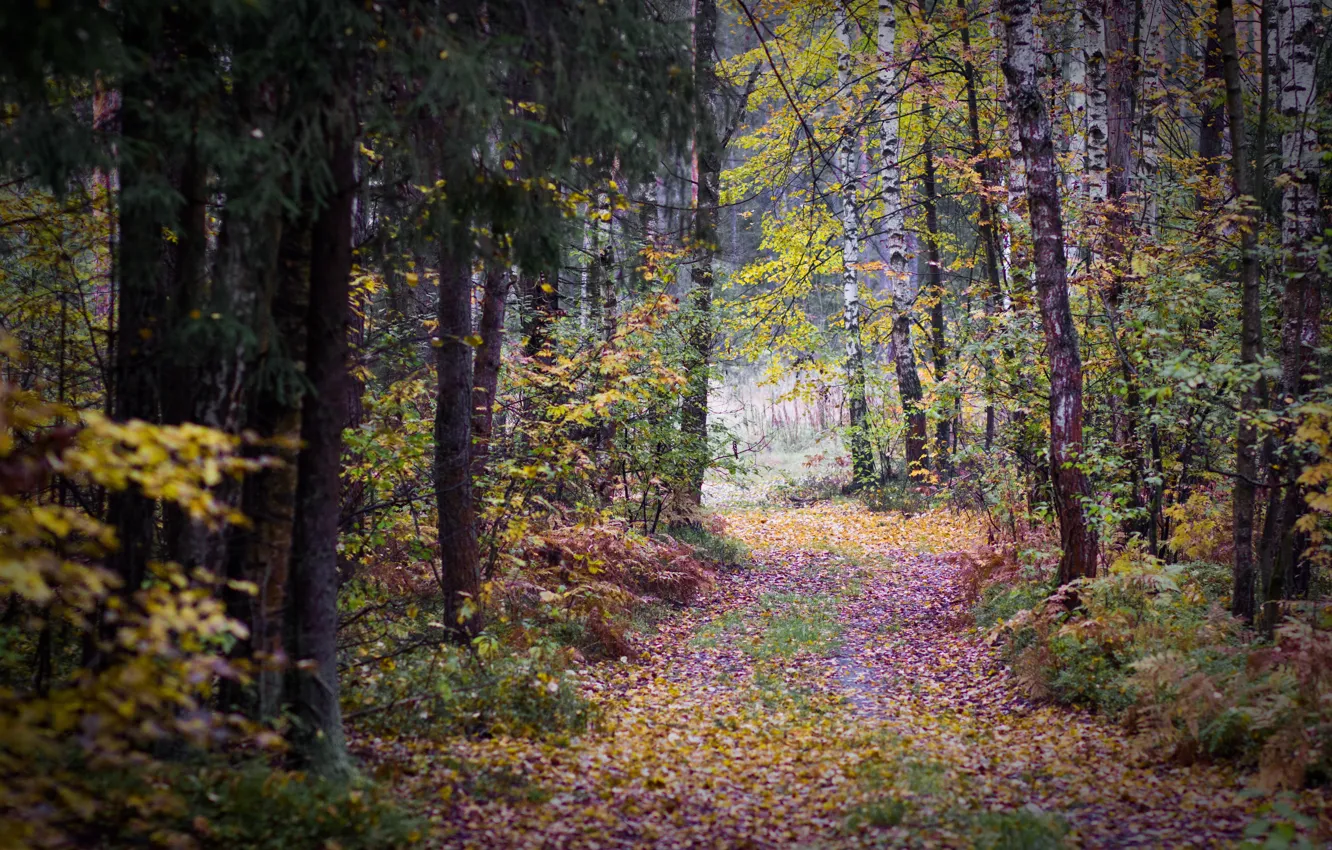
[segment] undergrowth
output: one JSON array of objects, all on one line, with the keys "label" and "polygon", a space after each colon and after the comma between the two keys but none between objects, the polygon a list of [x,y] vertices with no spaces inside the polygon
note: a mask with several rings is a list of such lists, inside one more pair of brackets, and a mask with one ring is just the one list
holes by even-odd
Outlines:
[{"label": "undergrowth", "polygon": [[1007,661],[1030,697],[1086,706],[1123,722],[1145,753],[1186,764],[1201,759],[1226,759],[1257,771],[1261,786],[1272,788],[1328,783],[1332,776],[1332,609],[1310,604],[1291,610],[1271,641],[1261,640],[1227,613],[1228,569],[1206,561],[1169,564],[1130,551],[1114,561],[1103,575],[1055,589],[1049,579],[977,562],[972,568],[992,578],[976,595],[972,613],[976,626],[1002,642]]},{"label": "undergrowth", "polygon": [[129,805],[119,818],[88,824],[90,847],[165,846],[206,850],[243,847],[258,850],[324,850],[331,847],[353,850],[406,847],[420,841],[424,827],[378,786],[360,780],[347,785],[325,781],[301,773],[273,770],[270,764],[258,761],[238,766],[212,763],[201,766],[164,764],[145,770],[99,776],[99,786],[108,798],[125,799]]},{"label": "undergrowth", "polygon": [[735,569],[746,566],[750,561],[749,547],[742,541],[726,533],[725,526],[719,523],[715,523],[710,526],[700,525],[683,525],[670,529],[668,533],[671,538],[692,548],[696,557],[704,561],[720,567]]},{"label": "undergrowth", "polygon": [[439,738],[458,735],[484,737],[501,735],[564,741],[587,730],[597,719],[582,685],[581,666],[600,659],[632,660],[638,656],[637,642],[673,609],[688,605],[713,582],[713,569],[739,567],[748,561],[747,547],[726,535],[723,523],[715,521],[654,538],[640,534],[620,523],[603,521],[555,527],[521,538],[497,560],[497,575],[485,584],[481,601],[486,628],[462,646],[444,623],[436,589],[425,569],[408,581],[400,570],[382,580],[372,572],[357,577],[339,595],[344,609],[341,633],[344,714],[354,727],[372,734],[408,734]]}]

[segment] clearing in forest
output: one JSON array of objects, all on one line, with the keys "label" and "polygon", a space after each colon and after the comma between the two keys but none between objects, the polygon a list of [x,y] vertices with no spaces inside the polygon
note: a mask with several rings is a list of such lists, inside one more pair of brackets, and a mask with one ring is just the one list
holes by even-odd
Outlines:
[{"label": "clearing in forest", "polygon": [[1165,766],[1140,757],[1122,728],[1080,711],[1028,703],[983,636],[967,626],[962,560],[952,554],[980,543],[968,517],[935,510],[912,517],[873,514],[858,506],[822,503],[811,507],[731,513],[730,530],[753,547],[753,565],[721,576],[709,595],[659,626],[639,664],[597,664],[585,676],[602,714],[596,729],[570,741],[544,743],[517,739],[459,740],[411,755],[410,792],[425,801],[442,846],[586,848],[677,847],[1213,847],[1239,840],[1249,815],[1238,777],[1223,766]]}]

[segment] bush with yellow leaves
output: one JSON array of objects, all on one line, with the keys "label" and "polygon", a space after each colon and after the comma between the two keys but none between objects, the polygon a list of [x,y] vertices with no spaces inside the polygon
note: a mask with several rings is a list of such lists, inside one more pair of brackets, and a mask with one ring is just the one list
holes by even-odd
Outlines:
[{"label": "bush with yellow leaves", "polygon": [[[46,484],[56,476],[87,492],[128,490],[174,505],[211,528],[243,520],[213,492],[217,484],[263,467],[267,460],[241,457],[241,440],[197,425],[156,426],[136,421],[121,423],[44,403],[37,395],[0,383],[0,598],[7,600],[0,638],[0,832],[5,846],[39,847],[143,845],[210,846],[226,825],[212,823],[183,789],[202,775],[184,762],[224,745],[230,754],[258,754],[281,743],[277,736],[211,707],[219,685],[228,680],[244,682],[248,671],[227,659],[229,647],[246,637],[246,627],[225,612],[221,590],[251,590],[200,570],[187,571],[174,564],[154,564],[141,587],[127,587],[103,562],[119,546],[113,529],[82,508],[60,503]],[[215,810],[221,797],[212,791],[199,797]]]}]

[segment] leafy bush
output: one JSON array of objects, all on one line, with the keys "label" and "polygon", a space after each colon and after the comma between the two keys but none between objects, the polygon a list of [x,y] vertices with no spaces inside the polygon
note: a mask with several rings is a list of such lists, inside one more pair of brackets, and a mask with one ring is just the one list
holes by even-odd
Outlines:
[{"label": "leafy bush", "polygon": [[908,515],[912,515],[926,511],[931,507],[931,497],[929,489],[917,482],[904,479],[893,479],[865,489],[861,492],[860,496],[870,510],[877,512],[889,512],[896,511]]},{"label": "leafy bush", "polygon": [[1148,748],[1185,761],[1203,755],[1229,757],[1258,768],[1263,786],[1293,788],[1332,781],[1332,633],[1309,619],[1290,617],[1277,630],[1273,645],[1231,650],[1187,653],[1168,651],[1148,655],[1134,664],[1131,682],[1139,696],[1132,719]]},{"label": "leafy bush", "polygon": [[725,533],[724,525],[714,524],[713,528],[700,525],[683,525],[670,529],[669,534],[674,540],[692,547],[696,557],[720,567],[736,568],[748,565],[750,557],[749,547],[742,541]]},{"label": "leafy bush", "polygon": [[1109,573],[1090,581],[1075,582],[1046,597],[1044,586],[1030,582],[987,587],[974,611],[977,623],[996,629],[1006,638],[1007,657],[1031,696],[1085,705],[1117,717],[1137,700],[1131,665],[1145,656],[1162,651],[1189,652],[1215,646],[1237,645],[1241,640],[1237,624],[1209,600],[1197,571],[1147,558],[1125,556],[1113,563]]},{"label": "leafy bush", "polygon": [[1048,586],[1031,582],[1018,582],[1013,584],[997,583],[984,589],[972,612],[977,627],[984,630],[991,629],[1021,612],[1032,609],[1050,595]]},{"label": "leafy bush", "polygon": [[412,733],[434,737],[454,735],[559,738],[585,731],[594,716],[591,704],[580,694],[569,651],[548,638],[522,651],[501,644],[493,633],[484,633],[475,640],[476,652],[444,644],[432,651],[409,654],[361,677],[350,677],[345,695],[348,701],[347,719],[377,733]]},{"label": "leafy bush", "polygon": [[840,495],[852,481],[848,470],[839,468],[831,471],[811,471],[797,477],[786,476],[772,491],[772,496],[800,504],[831,499]]},{"label": "leafy bush", "polygon": [[174,784],[186,801],[172,832],[202,848],[253,848],[257,850],[318,850],[334,846],[347,850],[403,847],[420,840],[421,826],[397,806],[385,792],[370,784],[338,785],[297,774],[273,771],[267,764],[256,764],[240,769],[205,769],[173,777]]},{"label": "leafy bush", "polygon": [[1229,584],[1223,567],[1205,562],[1170,565],[1128,552],[1112,563],[1108,574],[1068,585],[1046,598],[1042,584],[1000,582],[985,588],[973,611],[977,623],[1005,640],[1005,656],[1030,696],[1089,706],[1124,721],[1146,751],[1187,763],[1203,757],[1232,759],[1260,770],[1260,779],[1268,788],[1332,782],[1332,615],[1325,605],[1289,610],[1273,644],[1251,643],[1252,636],[1224,610]]}]

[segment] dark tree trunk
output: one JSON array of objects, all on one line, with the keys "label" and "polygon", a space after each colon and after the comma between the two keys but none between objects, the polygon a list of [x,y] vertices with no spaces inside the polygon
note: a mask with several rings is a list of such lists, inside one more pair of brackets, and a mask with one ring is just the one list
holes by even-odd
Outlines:
[{"label": "dark tree trunk", "polygon": [[[1136,228],[1129,195],[1132,190],[1131,179],[1136,172],[1133,147],[1133,118],[1136,114],[1136,86],[1138,79],[1136,37],[1138,5],[1132,0],[1108,0],[1104,23],[1107,52],[1107,203],[1102,251],[1106,263],[1112,268],[1112,282],[1106,292],[1106,308],[1110,315],[1110,333],[1116,334],[1126,281],[1130,278],[1125,240]],[[1121,357],[1121,373],[1126,388],[1122,404],[1116,394],[1111,396],[1112,432],[1129,472],[1129,506],[1132,514],[1124,521],[1125,533],[1146,532],[1141,487],[1142,475],[1142,454],[1138,431],[1141,401],[1138,377],[1132,363]]]},{"label": "dark tree trunk", "polygon": [[438,389],[435,426],[435,481],[438,517],[438,543],[441,562],[440,579],[446,625],[460,642],[478,633],[483,622],[479,609],[465,617],[468,600],[474,609],[480,602],[480,567],[475,525],[474,490],[472,478],[472,414],[474,403],[472,348],[464,339],[472,333],[471,307],[472,289],[467,248],[445,239],[440,260],[439,278],[437,368]]},{"label": "dark tree trunk", "polygon": [[[1202,111],[1198,147],[1198,155],[1203,161],[1204,172],[1213,177],[1219,176],[1222,151],[1222,135],[1225,125],[1225,99],[1208,99]],[[1223,80],[1221,49],[1215,32],[1209,34],[1205,49],[1204,62],[1204,81],[1219,83]],[[1195,195],[1195,209],[1202,210],[1206,203],[1206,194],[1200,190]]]},{"label": "dark tree trunk", "polygon": [[718,235],[717,227],[721,163],[721,143],[719,138],[716,106],[719,85],[715,66],[717,13],[717,0],[697,0],[694,22],[694,74],[696,90],[695,125],[695,199],[693,217],[691,278],[693,286],[689,299],[691,324],[687,338],[686,370],[688,383],[681,407],[681,430],[688,443],[690,468],[686,496],[694,506],[701,505],[703,480],[710,461],[708,442],[708,410],[713,338],[712,308],[714,265]]},{"label": "dark tree trunk", "polygon": [[[162,231],[174,225],[164,144],[152,104],[167,97],[159,78],[164,16],[161,6],[145,10],[133,4],[127,8],[125,26],[127,46],[155,59],[145,71],[127,76],[122,87],[119,212],[116,279],[117,291],[110,413],[118,420],[160,420],[161,349],[167,325],[167,295],[163,272],[166,247]],[[123,582],[123,592],[129,595],[139,589],[145,579],[153,545],[155,504],[132,489],[110,495],[108,521],[116,529],[118,546],[107,561]]]},{"label": "dark tree trunk", "polygon": [[1050,372],[1051,476],[1060,528],[1062,552],[1059,575],[1061,583],[1096,575],[1097,541],[1084,513],[1083,502],[1091,496],[1087,476],[1077,467],[1082,450],[1082,368],[1076,331],[1069,303],[1066,262],[1051,125],[1039,86],[1037,49],[1034,40],[1032,7],[1023,0],[1002,0],[1001,11],[1007,18],[1007,53],[1003,69],[1008,82],[1010,120],[1016,122],[1026,168],[1028,205],[1034,245],[1036,290],[1042,318]]},{"label": "dark tree trunk", "polygon": [[472,396],[472,442],[471,473],[474,483],[484,475],[493,432],[494,407],[498,386],[504,337],[504,325],[510,277],[506,270],[495,264],[487,269],[484,283],[478,332],[482,343],[476,348]]},{"label": "dark tree trunk", "polygon": [[232,577],[251,581],[260,589],[256,596],[228,599],[229,610],[249,608],[250,646],[261,668],[257,680],[257,713],[260,718],[276,717],[281,705],[281,662],[286,651],[284,632],[299,490],[300,446],[305,389],[301,381],[300,364],[305,360],[311,267],[311,228],[308,222],[293,222],[285,228],[276,219],[258,241],[264,248],[276,244],[276,262],[267,268],[255,312],[255,371],[268,375],[268,380],[254,383],[249,391],[247,426],[272,441],[263,451],[278,458],[283,464],[249,476],[242,487],[242,509],[251,525],[236,535],[231,548]]},{"label": "dark tree trunk", "polygon": [[[1260,270],[1256,249],[1256,218],[1250,202],[1253,194],[1244,120],[1243,85],[1237,49],[1232,0],[1217,0],[1217,26],[1226,91],[1227,115],[1232,146],[1231,169],[1233,183],[1247,220],[1240,224],[1242,260],[1241,364],[1255,370],[1262,353]],[[1249,623],[1254,619],[1254,516],[1257,470],[1257,430],[1253,419],[1266,390],[1261,375],[1256,375],[1242,390],[1236,436],[1236,474],[1233,492],[1234,557],[1233,570],[1232,613]]]},{"label": "dark tree trunk", "polygon": [[306,663],[294,671],[291,696],[296,722],[295,744],[299,758],[322,776],[343,777],[350,771],[340,711],[337,654],[338,539],[341,491],[341,449],[349,383],[348,364],[349,287],[352,261],[352,218],[355,183],[354,136],[345,116],[329,116],[330,174],[334,194],[326,200],[314,223],[311,246],[306,372],[311,391],[304,399],[301,420],[302,447],[298,460],[297,496],[289,605],[292,659]]},{"label": "dark tree trunk", "polygon": [[[971,46],[966,0],[959,0],[959,6],[963,11],[963,24],[960,33],[964,51],[963,72],[967,103],[968,130],[981,184],[978,200],[978,225],[985,254],[986,271],[989,286],[985,302],[985,311],[993,333],[995,317],[1003,297],[998,237],[996,229],[995,210],[990,194],[999,183],[994,177],[994,161],[987,153],[988,146],[980,134],[978,99],[975,67],[971,57]],[[994,365],[992,356],[988,356],[986,365],[985,449],[990,450],[994,441],[996,426],[996,412],[993,400],[994,386]]]},{"label": "dark tree trunk", "polygon": [[[927,140],[923,148],[924,168],[923,182],[927,237],[926,272],[926,285],[932,299],[931,316],[931,342],[935,387],[940,387],[947,378],[947,361],[942,272],[939,245],[939,227],[937,203],[936,170],[931,142]],[[934,452],[934,464],[936,472],[945,473],[950,467],[950,418],[942,412],[936,425]],[[927,102],[922,108],[922,115],[928,134],[931,130],[931,109]]]}]

